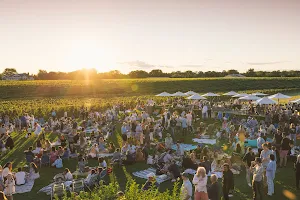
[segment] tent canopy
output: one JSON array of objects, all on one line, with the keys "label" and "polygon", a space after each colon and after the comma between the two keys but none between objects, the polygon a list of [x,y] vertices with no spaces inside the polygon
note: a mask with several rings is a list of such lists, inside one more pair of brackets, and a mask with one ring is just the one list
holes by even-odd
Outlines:
[{"label": "tent canopy", "polygon": [[239,94],[234,91],[231,91],[223,94],[225,96],[232,96],[237,95]]},{"label": "tent canopy", "polygon": [[281,93],[277,93],[277,94],[272,95],[267,98],[269,98],[274,99],[272,98],[279,99],[287,99],[292,97],[285,95]]},{"label": "tent canopy", "polygon": [[214,93],[208,92],[210,93],[207,93],[201,96],[208,97],[212,97],[221,96],[219,95]]},{"label": "tent canopy", "polygon": [[254,103],[262,105],[276,104],[276,101],[273,100],[267,97],[262,97],[264,98],[259,99]]},{"label": "tent canopy", "polygon": [[249,96],[241,97],[240,96],[239,100],[256,100],[260,99],[260,98],[254,95],[247,95]]},{"label": "tent canopy", "polygon": [[186,99],[195,100],[202,100],[206,99],[206,98],[198,94],[195,94],[191,96]]},{"label": "tent canopy", "polygon": [[193,91],[189,91],[184,94],[189,95],[193,95],[197,94],[197,93]]},{"label": "tent canopy", "polygon": [[166,92],[163,92],[154,96],[163,97],[167,97],[172,95]]},{"label": "tent canopy", "polygon": [[187,95],[179,91],[173,94],[170,95],[172,96],[185,96]]},{"label": "tent canopy", "polygon": [[240,94],[239,94],[232,96],[236,98],[248,96],[250,94],[242,93]]},{"label": "tent canopy", "polygon": [[300,104],[300,99],[295,100],[291,101],[293,103]]}]

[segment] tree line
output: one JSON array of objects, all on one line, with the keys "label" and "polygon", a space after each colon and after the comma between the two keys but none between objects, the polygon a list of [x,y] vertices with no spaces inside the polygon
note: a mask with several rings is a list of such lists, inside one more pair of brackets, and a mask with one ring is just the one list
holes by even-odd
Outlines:
[{"label": "tree line", "polygon": [[[149,72],[142,70],[136,70],[132,71],[127,74],[124,74],[117,70],[106,72],[98,73],[96,69],[84,69],[71,72],[54,72],[52,71],[48,72],[45,70],[40,70],[36,75],[32,75],[35,80],[69,80],[102,79],[117,79],[140,78],[162,77],[175,78],[195,78],[218,77],[224,77],[228,75],[237,74],[243,75],[247,77],[300,77],[300,71],[292,70],[286,71],[288,70],[279,71],[281,70],[273,71],[256,71],[251,68],[244,73],[241,73],[237,70],[223,70],[222,72],[214,71],[205,71],[207,72],[199,71],[176,71],[168,73],[161,71],[163,70],[157,69],[152,70]],[[1,77],[5,76],[9,76],[17,73],[17,70],[13,68],[6,68],[1,75]]]}]

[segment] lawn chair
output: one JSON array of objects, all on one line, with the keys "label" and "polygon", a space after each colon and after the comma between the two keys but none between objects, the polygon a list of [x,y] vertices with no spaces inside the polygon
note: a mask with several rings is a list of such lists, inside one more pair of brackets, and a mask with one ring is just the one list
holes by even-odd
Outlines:
[{"label": "lawn chair", "polygon": [[34,161],[34,157],[31,155],[26,155],[25,158],[26,158],[26,162],[29,164]]},{"label": "lawn chair", "polygon": [[55,183],[52,187],[51,196],[51,200],[55,199],[57,197],[59,198],[64,196],[66,190],[65,189],[64,183]]},{"label": "lawn chair", "polygon": [[85,185],[87,189],[91,192],[94,187],[99,186],[98,175],[96,174],[93,176],[92,176],[89,182],[85,182]]},{"label": "lawn chair", "polygon": [[73,180],[72,185],[72,190],[73,192],[80,193],[80,191],[84,191],[84,179],[80,179],[78,180]]},{"label": "lawn chair", "polygon": [[50,166],[50,159],[49,155],[43,155],[41,159],[41,160],[40,164],[41,162],[40,167],[44,165],[47,166],[51,167]]}]

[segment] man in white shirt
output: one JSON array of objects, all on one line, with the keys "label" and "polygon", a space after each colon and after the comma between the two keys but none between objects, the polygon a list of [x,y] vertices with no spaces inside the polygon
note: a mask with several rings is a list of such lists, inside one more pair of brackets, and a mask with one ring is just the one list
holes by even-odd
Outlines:
[{"label": "man in white shirt", "polygon": [[202,109],[202,115],[203,119],[206,119],[207,118],[207,114],[208,108],[205,104]]},{"label": "man in white shirt", "polygon": [[191,183],[188,177],[188,174],[184,172],[181,175],[181,177],[183,181],[183,183],[181,189],[181,198],[179,199],[184,200],[191,200],[192,194],[193,196],[193,188]]},{"label": "man in white shirt", "polygon": [[186,113],[187,123],[188,129],[190,129],[193,133],[192,122],[192,115],[190,111],[187,115]]},{"label": "man in white shirt", "polygon": [[40,125],[36,122],[35,123],[35,132],[34,130],[35,136],[38,136],[42,131],[42,129]]},{"label": "man in white shirt", "polygon": [[18,168],[18,172],[15,174],[16,180],[16,185],[24,185],[26,181],[25,180],[26,174],[23,170],[22,172],[22,168]]}]

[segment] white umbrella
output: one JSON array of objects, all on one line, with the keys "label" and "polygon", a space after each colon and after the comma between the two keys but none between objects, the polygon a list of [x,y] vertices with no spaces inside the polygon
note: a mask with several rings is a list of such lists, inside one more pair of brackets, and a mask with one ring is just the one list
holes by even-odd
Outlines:
[{"label": "white umbrella", "polygon": [[247,95],[249,96],[241,97],[240,96],[239,100],[257,100],[261,98],[254,95]]},{"label": "white umbrella", "polygon": [[172,95],[166,92],[163,92],[154,96],[163,97],[168,97]]},{"label": "white umbrella", "polygon": [[291,101],[293,103],[300,104],[300,99],[295,100]]},{"label": "white umbrella", "polygon": [[240,94],[238,94],[231,97],[234,97],[236,98],[248,96],[250,94],[242,93]]},{"label": "white umbrella", "polygon": [[273,100],[267,97],[262,97],[264,98],[259,99],[254,103],[262,105],[276,104],[276,101]]},{"label": "white umbrella", "polygon": [[267,98],[269,98],[274,99],[272,98],[277,99],[279,99],[277,100],[282,99],[287,99],[292,97],[279,93],[272,95]]},{"label": "white umbrella", "polygon": [[173,94],[170,95],[172,96],[185,96],[187,95],[179,91]]},{"label": "white umbrella", "polygon": [[206,98],[198,94],[195,94],[191,96],[186,99],[195,100],[202,100],[206,99]]},{"label": "white umbrella", "polygon": [[197,93],[193,91],[189,91],[184,94],[189,95],[193,95],[197,94]]},{"label": "white umbrella", "polygon": [[239,94],[233,91],[231,91],[223,94],[223,95],[227,96],[232,96],[237,95]]},{"label": "white umbrella", "polygon": [[257,93],[253,93],[252,95],[259,96],[266,96],[267,94],[262,93],[258,92]]},{"label": "white umbrella", "polygon": [[210,93],[207,93],[201,96],[206,97],[204,96],[208,97],[212,97],[221,96],[219,95],[214,93],[208,92]]}]

